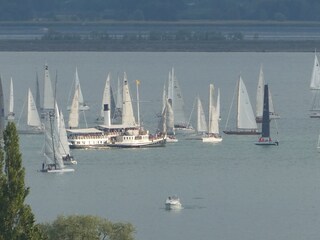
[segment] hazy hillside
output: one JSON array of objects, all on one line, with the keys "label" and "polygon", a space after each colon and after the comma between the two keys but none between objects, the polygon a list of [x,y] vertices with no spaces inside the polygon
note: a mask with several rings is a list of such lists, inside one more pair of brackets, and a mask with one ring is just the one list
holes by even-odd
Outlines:
[{"label": "hazy hillside", "polygon": [[89,21],[94,20],[154,20],[167,21],[184,20],[188,19],[195,20],[271,20],[283,21],[287,20],[294,21],[316,21],[320,20],[320,1],[314,0],[0,0],[0,21],[51,20],[59,21],[74,20],[85,20]]}]

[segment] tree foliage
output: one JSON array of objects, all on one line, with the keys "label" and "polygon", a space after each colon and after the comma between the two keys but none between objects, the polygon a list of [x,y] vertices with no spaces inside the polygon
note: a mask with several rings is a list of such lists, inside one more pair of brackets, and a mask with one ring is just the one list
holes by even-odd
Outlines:
[{"label": "tree foliage", "polygon": [[105,219],[100,218],[95,216],[89,216],[74,215],[72,216],[60,216],[52,223],[42,224],[41,226],[42,230],[48,238],[50,240],[62,239],[67,240],[78,240],[83,239],[98,240],[102,239],[109,240],[133,240],[134,227],[129,223],[113,223]]},{"label": "tree foliage", "polygon": [[17,239],[41,239],[41,233],[35,221],[34,216],[29,205],[25,204],[24,202],[29,192],[29,188],[26,188],[24,182],[25,170],[22,166],[22,160],[19,148],[19,138],[17,133],[15,124],[13,122],[9,122],[4,132],[4,148],[0,147],[0,168],[1,166],[0,180],[0,239],[8,240]]}]

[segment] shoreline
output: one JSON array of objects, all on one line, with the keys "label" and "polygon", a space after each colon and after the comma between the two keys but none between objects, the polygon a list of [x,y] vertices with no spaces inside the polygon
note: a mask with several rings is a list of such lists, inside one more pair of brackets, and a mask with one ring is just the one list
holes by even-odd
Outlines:
[{"label": "shoreline", "polygon": [[125,41],[81,40],[77,41],[71,40],[0,40],[0,51],[2,52],[6,51],[29,52],[35,51],[46,52],[72,51],[113,52],[313,52],[317,49],[320,49],[320,40],[254,40],[224,41]]}]

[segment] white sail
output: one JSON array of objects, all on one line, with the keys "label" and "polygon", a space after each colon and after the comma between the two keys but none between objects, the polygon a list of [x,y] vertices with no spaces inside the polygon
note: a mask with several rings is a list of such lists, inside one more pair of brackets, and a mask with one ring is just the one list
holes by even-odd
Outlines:
[{"label": "white sail", "polygon": [[56,116],[58,128],[59,143],[58,146],[60,154],[63,156],[71,155],[70,154],[70,149],[67,137],[67,134],[65,126],[64,117],[62,112],[58,110],[58,106],[56,109],[57,118]]},{"label": "white sail", "polygon": [[27,115],[27,125],[34,127],[41,128],[41,122],[37,108],[31,91],[29,87],[28,92],[28,101],[27,106],[28,104]]},{"label": "white sail", "polygon": [[57,126],[55,123],[54,114],[55,113],[51,112],[47,114],[45,121],[45,143],[44,154],[46,158],[46,162],[44,162],[48,165],[55,165],[56,169],[60,169],[64,168],[62,157],[59,151],[58,135],[57,130]]},{"label": "white sail", "polygon": [[13,81],[11,77],[10,84],[10,89],[9,104],[9,113],[13,113],[14,106],[14,102],[13,87]]},{"label": "white sail", "polygon": [[181,125],[187,125],[187,122],[185,114],[184,106],[184,102],[181,90],[177,79],[174,73],[174,69],[172,69],[171,76],[171,78],[173,82],[173,90],[172,103],[173,109],[175,116],[175,123]]},{"label": "white sail", "polygon": [[35,101],[38,112],[39,112],[41,108],[40,99],[40,91],[39,82],[38,75],[36,72],[36,90],[35,88],[36,92],[36,96]]},{"label": "white sail", "polygon": [[174,70],[173,68],[171,73],[171,71],[169,71],[168,82],[168,90],[167,97],[169,100],[169,102],[172,106],[173,98],[173,86],[172,71],[174,74]]},{"label": "white sail", "polygon": [[166,85],[165,83],[163,88],[162,103],[162,111],[160,112],[164,112],[165,107],[166,109],[167,99],[168,101],[166,89]]},{"label": "white sail", "polygon": [[78,72],[76,67],[75,76],[75,91],[78,87],[79,91],[79,106],[83,106],[84,104],[84,100],[81,88],[79,77]]},{"label": "white sail", "polygon": [[258,83],[257,89],[256,102],[256,116],[258,117],[262,117],[263,109],[264,90],[264,76],[262,66],[260,68]]},{"label": "white sail", "polygon": [[54,96],[53,92],[52,83],[50,77],[48,66],[46,63],[45,68],[44,85],[43,108],[45,110],[50,110],[54,109]]},{"label": "white sail", "polygon": [[320,90],[320,68],[318,58],[316,52],[314,58],[314,63],[311,77],[310,88],[312,90]]},{"label": "white sail", "polygon": [[218,88],[217,98],[216,103],[216,109],[218,116],[219,121],[221,118],[220,102],[220,88]]},{"label": "white sail", "polygon": [[174,125],[174,113],[171,105],[167,99],[166,104],[166,111],[167,109],[166,121],[167,133],[173,135],[175,134]]},{"label": "white sail", "polygon": [[[263,111],[264,92],[264,86],[265,82],[264,79],[264,75],[262,66],[261,65],[260,69],[258,82],[256,100],[256,114],[257,120],[260,119],[262,119]],[[277,118],[279,118],[279,115],[275,113],[274,107],[271,94],[270,87],[269,89],[269,105],[270,119]]]},{"label": "white sail", "polygon": [[196,129],[198,133],[205,132],[209,131],[208,130],[207,127],[206,118],[205,120],[205,115],[201,101],[199,97],[197,99],[197,127]]},{"label": "white sail", "polygon": [[158,132],[162,134],[168,133],[167,132],[167,127],[166,123],[167,119],[167,106],[165,105],[161,113],[160,119],[158,125]]},{"label": "white sail", "polygon": [[214,85],[212,84],[210,84],[209,89],[209,118],[208,133],[210,134],[214,133],[215,134],[219,134],[219,119],[216,107],[214,103]]},{"label": "white sail", "polygon": [[[107,104],[109,105],[109,109],[111,110],[111,95],[110,78],[110,72],[107,76],[104,89],[102,101],[102,105],[100,113],[100,117],[103,118],[104,118],[104,105]],[[111,114],[113,114],[112,112]]]},{"label": "white sail", "polygon": [[75,91],[71,107],[69,116],[69,120],[68,124],[70,128],[77,128],[79,125],[79,89],[78,87]]},{"label": "white sail", "polygon": [[118,82],[117,91],[116,106],[117,109],[122,109],[122,88],[120,79],[118,76]]},{"label": "white sail", "polygon": [[126,73],[124,73],[123,92],[122,97],[123,97],[122,116],[122,124],[128,126],[136,126],[135,118],[134,115],[133,111],[132,102],[129,89],[127,77]]},{"label": "white sail", "polygon": [[238,84],[238,98],[237,119],[237,128],[242,129],[257,129],[257,126],[251,103],[249,97],[246,87],[243,81],[241,76],[240,76]]}]

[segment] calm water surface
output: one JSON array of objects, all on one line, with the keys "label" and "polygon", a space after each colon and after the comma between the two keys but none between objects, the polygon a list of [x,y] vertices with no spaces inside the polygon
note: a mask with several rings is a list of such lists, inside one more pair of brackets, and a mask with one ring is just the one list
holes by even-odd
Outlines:
[{"label": "calm water surface", "polygon": [[[22,122],[28,86],[34,91],[36,71],[42,84],[44,63],[48,62],[52,80],[57,75],[57,101],[67,117],[66,109],[75,68],[78,68],[83,94],[91,108],[85,115],[91,127],[100,109],[103,87],[107,73],[111,72],[115,86],[117,77],[126,71],[131,87],[132,98],[136,98],[134,80],[140,79],[141,118],[145,126],[152,131],[156,125],[155,115],[161,107],[162,90],[170,69],[173,65],[184,95],[188,116],[192,110],[194,99],[199,93],[206,107],[208,100],[208,85],[212,82],[221,89],[221,104],[222,118],[220,127],[223,131],[238,76],[242,75],[254,106],[260,63],[264,68],[265,78],[272,92],[275,109],[282,116],[278,123],[280,147],[262,147],[253,145],[258,136],[223,136],[223,142],[215,145],[185,140],[180,136],[178,144],[168,144],[165,148],[143,149],[113,149],[97,151],[73,150],[78,162],[75,173],[58,175],[38,173],[42,160],[43,136],[21,136],[21,149],[26,170],[26,184],[32,188],[27,200],[31,205],[38,222],[53,221],[58,215],[81,214],[97,215],[115,221],[131,222],[136,228],[136,240],[161,240],[166,239],[199,240],[216,239],[231,240],[318,239],[320,234],[320,159],[316,148],[320,125],[319,120],[307,117],[311,101],[311,95],[308,89],[313,61],[313,53],[88,53],[84,52],[48,53],[11,53],[1,52],[0,57],[0,70],[7,100],[10,76],[13,77],[15,92],[15,112]],[[184,208],[180,211],[165,211],[164,204],[166,197],[172,194],[180,196]],[[272,128],[272,135],[276,138],[276,131]]]}]

